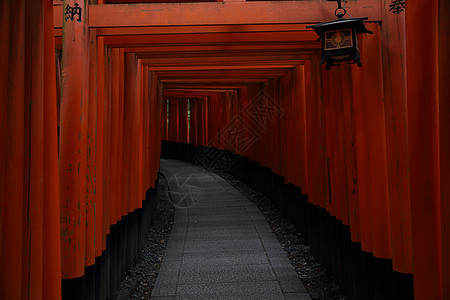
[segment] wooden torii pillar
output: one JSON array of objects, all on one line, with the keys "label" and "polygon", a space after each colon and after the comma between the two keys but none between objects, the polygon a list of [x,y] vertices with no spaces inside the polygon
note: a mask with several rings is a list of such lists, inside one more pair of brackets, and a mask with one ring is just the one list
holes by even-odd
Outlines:
[{"label": "wooden torii pillar", "polygon": [[[414,285],[414,296],[418,299],[448,299],[450,295],[450,245],[449,241],[450,223],[449,173],[450,165],[449,152],[450,148],[449,137],[449,124],[450,114],[449,99],[448,68],[450,43],[449,38],[450,24],[449,20],[450,6],[446,0],[435,0],[424,2],[413,2],[406,8],[406,17],[407,81],[408,116],[411,169],[411,211],[413,247]],[[420,37],[420,43],[417,43],[417,37]]]},{"label": "wooden torii pillar", "polygon": [[85,272],[86,238],[86,183],[88,112],[89,86],[89,37],[88,14],[88,0],[67,0],[63,1],[64,13],[63,25],[62,66],[61,104],[60,127],[60,187],[61,215],[61,240],[63,293],[70,293],[79,298],[83,298],[83,276]]}]

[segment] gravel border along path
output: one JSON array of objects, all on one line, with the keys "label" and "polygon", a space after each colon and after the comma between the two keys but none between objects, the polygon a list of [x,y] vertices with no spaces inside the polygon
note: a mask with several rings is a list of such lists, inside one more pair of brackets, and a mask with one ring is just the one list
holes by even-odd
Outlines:
[{"label": "gravel border along path", "polygon": [[158,191],[159,199],[155,216],[154,221],[144,242],[144,247],[142,251],[142,257],[141,261],[134,265],[133,269],[128,272],[126,277],[121,283],[119,289],[116,294],[116,299],[149,299],[159,271],[161,263],[173,224],[174,216],[174,207],[169,197],[167,180],[160,173],[159,180]]}]

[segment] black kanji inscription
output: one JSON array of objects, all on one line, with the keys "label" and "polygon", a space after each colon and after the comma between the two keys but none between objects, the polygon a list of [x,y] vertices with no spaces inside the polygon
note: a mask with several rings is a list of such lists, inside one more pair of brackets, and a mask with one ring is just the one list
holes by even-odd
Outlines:
[{"label": "black kanji inscription", "polygon": [[73,21],[75,16],[77,16],[77,19],[75,19],[79,22],[81,22],[81,18],[82,8],[80,7],[79,6],[76,2],[74,7],[72,7],[68,4],[66,5],[64,15],[65,15],[65,19],[66,21],[70,19],[72,21]]},{"label": "black kanji inscription", "polygon": [[405,1],[407,0],[392,0],[389,11],[393,11],[393,13],[401,14],[399,13],[405,10]]}]

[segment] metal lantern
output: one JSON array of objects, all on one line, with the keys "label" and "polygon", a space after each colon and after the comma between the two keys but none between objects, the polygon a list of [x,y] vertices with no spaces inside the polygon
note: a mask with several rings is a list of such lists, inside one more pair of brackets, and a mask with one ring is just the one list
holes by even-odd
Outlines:
[{"label": "metal lantern", "polygon": [[[326,68],[327,70],[336,63],[345,62],[347,61],[355,63],[359,66],[362,66],[360,59],[360,54],[358,44],[358,39],[357,35],[363,33],[374,33],[371,31],[367,30],[363,21],[368,19],[367,17],[361,18],[343,18],[345,14],[349,14],[345,11],[345,6],[341,8],[341,1],[338,1],[338,7],[335,12],[338,19],[333,21],[321,23],[314,25],[307,26],[307,28],[312,28],[319,36],[319,38],[322,42],[321,64],[326,63]],[[339,12],[337,10],[343,10],[343,13]]]}]

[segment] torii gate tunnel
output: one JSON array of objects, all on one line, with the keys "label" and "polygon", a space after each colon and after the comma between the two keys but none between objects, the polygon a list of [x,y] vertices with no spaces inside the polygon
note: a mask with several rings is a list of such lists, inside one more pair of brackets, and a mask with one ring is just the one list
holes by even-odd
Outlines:
[{"label": "torii gate tunnel", "polygon": [[0,5],[0,172],[0,299],[112,299],[121,277],[138,257],[154,208],[160,157],[195,160],[207,167],[223,167],[267,194],[303,233],[315,257],[336,276],[351,299],[450,299],[450,129],[449,60],[450,0],[415,1],[373,0],[347,2],[347,10],[355,17],[369,17],[365,26],[375,34],[359,36],[362,68],[344,63],[327,71],[320,63],[321,44],[308,25],[333,20],[336,3],[324,1],[207,1],[158,4],[154,1],[112,0],[1,0]]}]

